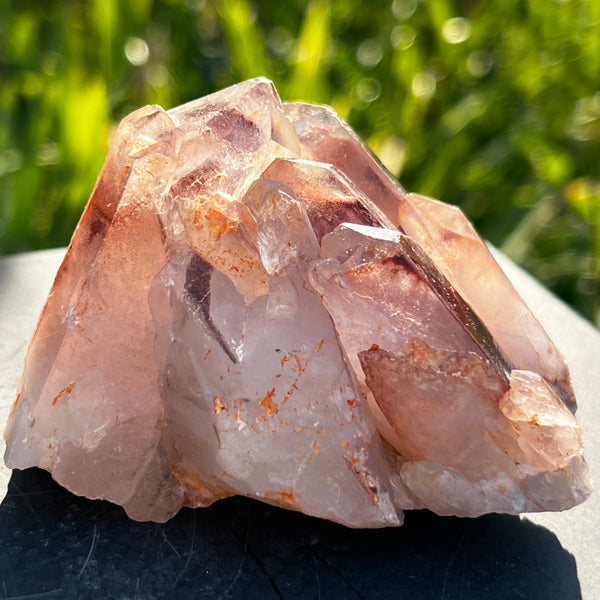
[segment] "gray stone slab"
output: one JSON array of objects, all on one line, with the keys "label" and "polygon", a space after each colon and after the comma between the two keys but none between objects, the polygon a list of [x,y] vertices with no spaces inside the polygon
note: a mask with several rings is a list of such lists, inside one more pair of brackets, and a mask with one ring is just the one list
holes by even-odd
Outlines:
[{"label": "gray stone slab", "polygon": [[[475,519],[443,518],[423,510],[407,513],[405,525],[397,529],[357,531],[241,498],[220,501],[208,509],[184,510],[165,525],[131,522],[120,508],[108,503],[77,498],[53,482],[47,474],[34,468],[12,474],[6,499],[0,507],[0,597],[79,598],[306,598],[494,599],[600,599],[600,496],[596,493],[582,505],[566,512],[523,516],[489,515]],[[587,457],[595,482],[599,482],[600,448],[600,333],[502,255],[498,259],[569,362],[579,405],[578,415],[584,430]],[[15,393],[29,339],[65,249],[0,258],[0,424],[2,428]]]}]

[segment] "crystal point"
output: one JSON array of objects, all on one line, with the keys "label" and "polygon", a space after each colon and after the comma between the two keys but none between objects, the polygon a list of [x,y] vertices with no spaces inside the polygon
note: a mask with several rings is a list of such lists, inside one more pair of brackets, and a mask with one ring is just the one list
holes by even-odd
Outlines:
[{"label": "crystal point", "polygon": [[330,108],[300,103],[282,104],[272,83],[257,78],[168,111],[155,106],[141,108],[122,122],[39,321],[7,430],[6,463],[15,469],[38,465],[75,493],[120,503],[133,519],[166,521],[183,506],[200,507],[236,493],[354,527],[400,525],[403,509],[423,508],[454,515],[565,509],[585,500],[591,489],[568,371],[563,359],[460,210],[403,190],[379,165],[353,131]]}]

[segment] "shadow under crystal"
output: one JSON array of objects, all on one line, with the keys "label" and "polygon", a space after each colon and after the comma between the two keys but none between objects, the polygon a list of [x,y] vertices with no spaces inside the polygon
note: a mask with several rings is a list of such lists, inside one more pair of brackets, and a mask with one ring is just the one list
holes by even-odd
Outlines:
[{"label": "shadow under crystal", "polygon": [[239,497],[221,501],[206,509],[184,510],[166,524],[133,522],[115,504],[76,497],[55,483],[47,473],[38,469],[13,472],[6,499],[0,507],[0,597],[87,598],[151,598],[280,599],[436,599],[581,599],[575,558],[563,549],[553,532],[512,515],[489,515],[475,519],[440,517],[426,511],[407,512],[403,527],[374,530],[355,530]]}]

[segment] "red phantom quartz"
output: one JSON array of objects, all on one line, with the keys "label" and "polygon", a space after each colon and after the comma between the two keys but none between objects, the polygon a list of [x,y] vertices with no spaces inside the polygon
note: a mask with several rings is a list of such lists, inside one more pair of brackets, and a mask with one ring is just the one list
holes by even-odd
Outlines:
[{"label": "red phantom quartz", "polygon": [[474,516],[489,512],[513,513],[566,509],[586,499],[591,488],[567,365],[459,209],[403,190],[377,163],[351,129],[328,107],[281,102],[272,83],[256,78],[166,112],[158,106],[143,107],[123,120],[40,319],[6,433],[6,463],[11,468],[41,467],[74,493],[117,502],[136,520],[166,521],[183,506],[203,506],[236,493],[359,528],[401,525],[403,509],[428,508],[444,515]]}]

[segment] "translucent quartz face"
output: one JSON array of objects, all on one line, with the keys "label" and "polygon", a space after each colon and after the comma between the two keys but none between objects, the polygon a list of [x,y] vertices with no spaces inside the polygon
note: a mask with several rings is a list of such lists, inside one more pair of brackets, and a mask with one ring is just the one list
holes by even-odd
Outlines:
[{"label": "translucent quartz face", "polygon": [[586,499],[591,489],[567,366],[561,356],[459,209],[403,190],[381,167],[353,132],[330,108],[300,103],[282,104],[271,82],[256,78],[166,112],[157,106],[141,108],[122,122],[40,319],[7,430],[6,463],[11,467],[41,466],[74,493],[119,502],[133,519],[165,521],[183,506],[203,506],[237,493],[355,527],[400,525],[403,509],[428,508],[442,514],[473,516],[492,511],[509,513],[566,509]]}]

